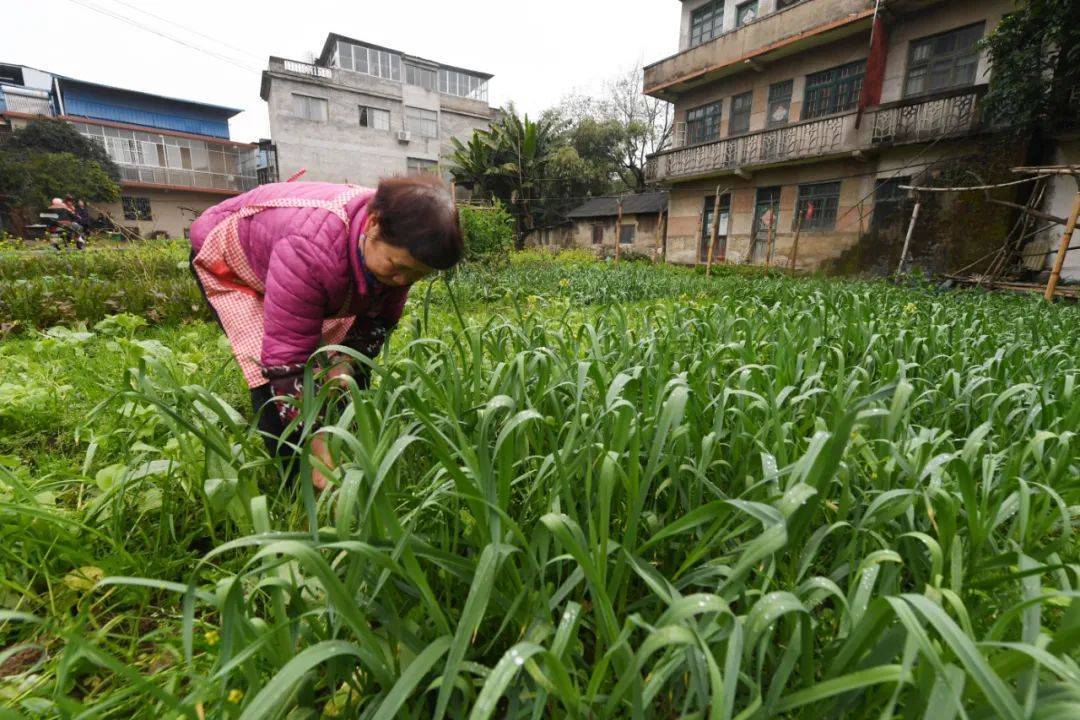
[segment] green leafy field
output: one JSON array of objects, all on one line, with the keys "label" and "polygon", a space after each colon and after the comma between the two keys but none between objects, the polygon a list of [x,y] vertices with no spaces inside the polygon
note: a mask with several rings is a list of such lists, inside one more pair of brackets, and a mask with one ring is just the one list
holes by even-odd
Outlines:
[{"label": "green leafy field", "polygon": [[374,370],[376,381],[338,412],[328,390],[308,392],[304,415],[330,404],[327,434],[341,463],[333,489],[319,497],[288,484],[251,427],[244,389],[215,328],[201,322],[161,325],[122,315],[89,330],[20,336],[0,344],[0,699],[10,717],[405,718],[1071,718],[1080,716],[1080,553],[1074,526],[1080,517],[1080,312],[1023,298],[764,276],[726,269],[711,280],[685,269],[522,257],[499,269],[466,268],[451,282],[416,287],[407,316]]}]

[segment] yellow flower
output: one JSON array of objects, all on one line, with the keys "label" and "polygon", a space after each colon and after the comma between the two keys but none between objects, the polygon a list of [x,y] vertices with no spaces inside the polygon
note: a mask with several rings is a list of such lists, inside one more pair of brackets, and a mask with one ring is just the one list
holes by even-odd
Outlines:
[{"label": "yellow flower", "polygon": [[566,288],[570,286],[570,282],[569,279],[565,278],[561,279],[559,283],[560,287]]},{"label": "yellow flower", "polygon": [[918,308],[916,304],[912,303],[908,303],[903,310],[905,314],[911,314],[917,312]]},{"label": "yellow flower", "polygon": [[215,645],[220,641],[220,637],[219,633],[215,630],[208,630],[204,635],[204,639],[208,645]]},{"label": "yellow flower", "polygon": [[236,704],[240,703],[244,696],[244,690],[237,688],[233,688],[228,694],[227,698],[228,702]]}]

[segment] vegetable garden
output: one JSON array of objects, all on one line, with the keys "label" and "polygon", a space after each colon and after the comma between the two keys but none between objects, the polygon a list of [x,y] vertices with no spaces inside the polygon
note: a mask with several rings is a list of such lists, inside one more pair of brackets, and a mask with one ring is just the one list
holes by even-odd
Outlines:
[{"label": "vegetable garden", "polygon": [[[1080,718],[1080,551],[1074,527],[1080,514],[1080,315],[1075,307],[1045,305],[1032,299],[871,283],[792,279],[725,268],[709,279],[690,269],[521,254],[502,267],[471,266],[415,289],[406,316],[374,368],[371,390],[307,387],[302,414],[329,413],[322,431],[342,462],[327,493],[287,483],[245,414],[243,385],[216,328],[192,313],[186,285],[155,300],[176,305],[148,322],[134,302],[185,259],[167,247],[144,285],[117,296],[119,315],[79,317],[77,294],[66,327],[40,331],[26,304],[0,349],[0,708],[0,718],[624,718]],[[0,296],[8,313],[45,273],[24,272],[27,283]]]}]

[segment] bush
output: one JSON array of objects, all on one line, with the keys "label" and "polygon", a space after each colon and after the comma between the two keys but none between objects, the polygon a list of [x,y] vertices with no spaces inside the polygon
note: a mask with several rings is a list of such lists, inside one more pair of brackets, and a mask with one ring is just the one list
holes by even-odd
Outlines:
[{"label": "bush", "polygon": [[492,262],[506,259],[513,248],[514,232],[514,219],[500,202],[491,207],[463,206],[459,210],[465,246],[465,259],[470,262]]}]

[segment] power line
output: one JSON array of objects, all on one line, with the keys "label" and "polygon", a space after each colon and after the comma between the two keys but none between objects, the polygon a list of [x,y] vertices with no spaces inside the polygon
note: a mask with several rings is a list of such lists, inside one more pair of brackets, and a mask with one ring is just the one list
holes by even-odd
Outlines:
[{"label": "power line", "polygon": [[144,14],[181,29],[209,40],[261,62],[263,57],[247,50],[230,44],[218,38],[206,34],[196,29],[186,26],[168,18],[161,16],[122,0],[111,0],[128,8]]},{"label": "power line", "polygon": [[261,72],[261,70],[242,64],[234,59],[193,44],[169,34],[124,16],[81,0],[68,0],[72,3],[97,13],[128,24],[144,31],[148,32],[204,54],[250,72]]}]

